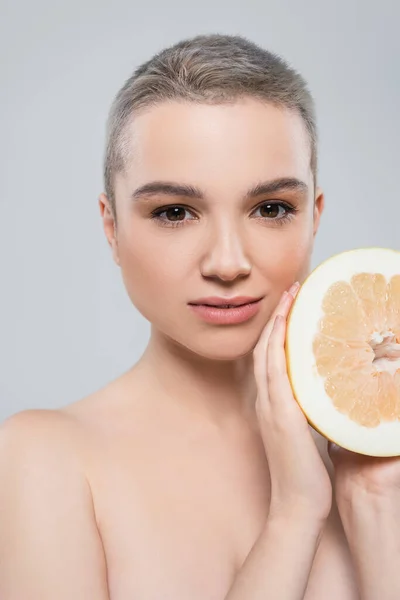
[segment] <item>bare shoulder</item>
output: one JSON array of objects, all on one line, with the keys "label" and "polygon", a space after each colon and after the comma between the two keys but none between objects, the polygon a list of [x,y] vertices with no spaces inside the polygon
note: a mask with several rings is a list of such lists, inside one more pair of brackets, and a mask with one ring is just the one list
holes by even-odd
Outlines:
[{"label": "bare shoulder", "polygon": [[51,473],[54,478],[55,472],[63,474],[75,472],[76,477],[86,479],[90,453],[90,438],[85,421],[79,418],[79,414],[74,414],[74,410],[63,409],[32,409],[21,411],[9,417],[0,424],[0,486],[2,478],[10,476],[11,472],[17,473],[23,470],[25,477],[31,472],[38,478],[41,472],[44,476]]},{"label": "bare shoulder", "polygon": [[0,427],[0,598],[28,598],[45,600],[56,597],[62,599],[95,597],[104,600],[108,599],[106,566],[103,548],[96,522],[92,496],[86,473],[81,430],[73,416],[57,410],[34,409],[20,412],[6,419]]},{"label": "bare shoulder", "polygon": [[46,462],[51,460],[52,454],[48,451],[57,452],[58,458],[69,449],[74,450],[71,456],[77,455],[78,447],[76,443],[78,439],[78,428],[75,420],[69,415],[62,411],[46,409],[29,409],[17,413],[6,419],[0,426],[0,462],[6,458],[18,461],[23,456],[32,456],[33,452],[37,458],[41,458]]},{"label": "bare shoulder", "polygon": [[[87,477],[84,447],[84,435],[74,418],[62,411],[45,409],[31,409],[19,412],[6,419],[0,426],[0,486],[3,502],[7,490],[14,490],[23,500],[32,504],[40,501],[40,494],[47,494],[56,502],[62,501],[61,487],[70,486],[88,506],[91,500],[90,488]],[[28,494],[35,488],[41,491],[32,496]]]}]

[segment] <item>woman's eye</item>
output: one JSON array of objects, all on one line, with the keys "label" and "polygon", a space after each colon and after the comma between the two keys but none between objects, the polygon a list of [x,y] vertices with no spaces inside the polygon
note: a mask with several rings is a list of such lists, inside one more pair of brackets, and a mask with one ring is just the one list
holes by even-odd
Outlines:
[{"label": "woman's eye", "polygon": [[163,211],[166,215],[167,219],[173,221],[179,221],[184,219],[185,215],[185,209],[181,207],[171,207]]},{"label": "woman's eye", "polygon": [[153,212],[153,218],[154,218],[162,222],[165,222],[169,224],[177,224],[185,221],[185,213],[190,214],[188,210],[183,207],[179,206],[171,206],[164,209]]},{"label": "woman's eye", "polygon": [[274,203],[265,203],[257,208],[258,211],[260,209],[261,217],[273,220],[276,220],[282,218],[287,214],[288,210],[282,204]]}]

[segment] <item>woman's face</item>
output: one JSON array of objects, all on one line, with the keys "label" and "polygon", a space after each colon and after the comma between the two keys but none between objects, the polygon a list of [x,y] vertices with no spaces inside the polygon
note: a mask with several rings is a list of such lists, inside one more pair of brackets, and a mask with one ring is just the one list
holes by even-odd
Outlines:
[{"label": "woman's face", "polygon": [[[199,355],[214,359],[236,359],[251,351],[283,292],[296,280],[303,281],[308,272],[313,243],[323,205],[323,194],[313,189],[309,140],[301,116],[252,99],[245,99],[230,105],[207,105],[191,103],[167,102],[151,108],[135,118],[130,130],[131,159],[125,172],[117,175],[115,188],[117,223],[115,233],[106,196],[100,198],[105,229],[131,301],[147,320],[164,335]],[[248,321],[233,325],[210,324],[202,320],[187,304],[201,298],[212,296],[239,296],[263,297],[259,312]],[[272,192],[261,187],[281,179],[292,181]]]}]

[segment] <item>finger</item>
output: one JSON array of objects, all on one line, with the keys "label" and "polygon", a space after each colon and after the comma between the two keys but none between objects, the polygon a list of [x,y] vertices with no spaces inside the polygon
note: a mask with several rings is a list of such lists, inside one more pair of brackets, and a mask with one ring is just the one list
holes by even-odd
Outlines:
[{"label": "finger", "polygon": [[270,335],[277,315],[281,315],[286,318],[290,310],[291,306],[300,286],[297,281],[290,289],[289,292],[284,292],[281,299],[264,329],[261,334],[253,352],[254,358],[254,366],[257,373],[257,377],[259,377],[261,382],[266,376],[266,352]]},{"label": "finger", "polygon": [[298,292],[300,287],[300,284],[297,280],[290,288],[288,291],[289,295],[290,294],[295,298]]},{"label": "finger", "polygon": [[267,352],[267,382],[269,393],[269,399],[272,405],[274,402],[277,406],[285,408],[291,405],[295,402],[287,373],[287,369],[286,356],[284,347],[286,332],[286,322],[283,316],[278,315],[275,320],[274,326],[270,336]]},{"label": "finger", "polygon": [[261,335],[253,352],[254,372],[257,385],[259,389],[266,387],[267,381],[267,350],[269,341],[274,325],[274,324],[279,312],[283,315],[287,315],[291,304],[290,296],[285,291],[275,311],[273,316],[265,327]]},{"label": "finger", "polygon": [[271,333],[275,320],[278,315],[282,315],[286,318],[289,313],[292,303],[298,292],[300,286],[301,285],[297,282],[292,285],[288,291],[284,292],[267,325],[266,329]]},{"label": "finger", "polygon": [[269,336],[271,332],[277,315],[283,315],[285,318],[288,314],[291,306],[299,287],[299,283],[295,283],[289,290],[283,293],[280,300],[268,322],[260,336],[257,346],[261,346],[265,350],[268,342]]}]

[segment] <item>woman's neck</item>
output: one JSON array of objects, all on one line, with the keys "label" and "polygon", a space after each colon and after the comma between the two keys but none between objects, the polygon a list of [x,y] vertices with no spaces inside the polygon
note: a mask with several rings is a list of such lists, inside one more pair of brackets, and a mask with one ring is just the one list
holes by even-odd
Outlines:
[{"label": "woman's neck", "polygon": [[152,386],[164,397],[174,403],[193,411],[197,416],[220,424],[241,419],[253,424],[255,420],[255,409],[256,389],[253,368],[252,352],[233,361],[209,359],[201,356],[180,345],[157,330],[152,329],[150,340],[146,349],[135,368],[140,370]]}]

